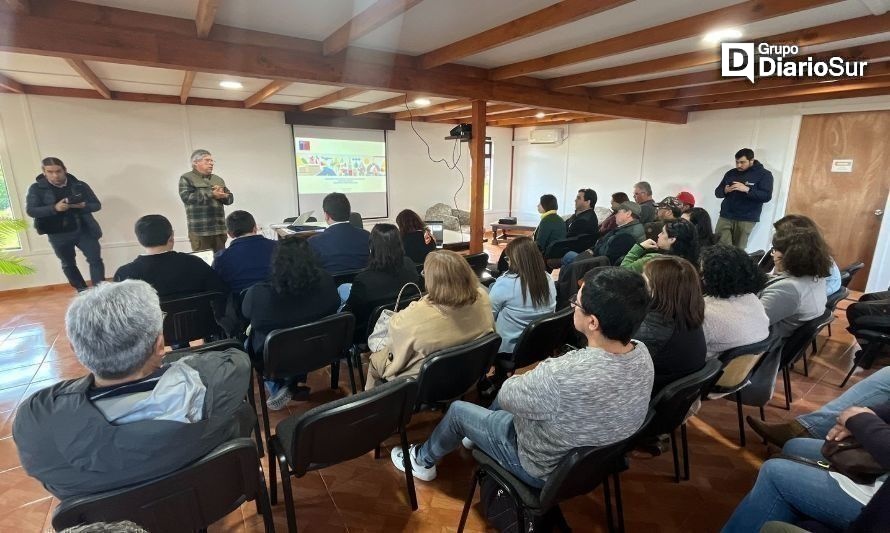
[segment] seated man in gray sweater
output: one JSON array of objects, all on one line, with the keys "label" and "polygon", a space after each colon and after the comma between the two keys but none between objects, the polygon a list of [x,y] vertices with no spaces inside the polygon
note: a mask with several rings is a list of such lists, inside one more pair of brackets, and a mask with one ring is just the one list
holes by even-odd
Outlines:
[{"label": "seated man in gray sweater", "polygon": [[235,349],[189,355],[164,365],[163,319],[156,291],[144,281],[130,280],[117,283],[103,283],[75,297],[66,314],[66,331],[77,358],[92,374],[38,391],[23,402],[14,420],[13,435],[24,471],[42,482],[48,491],[61,500],[103,492],[157,478],[188,465],[228,440],[250,435],[255,419],[252,408],[244,401],[252,371],[248,355]]},{"label": "seated man in gray sweater", "polygon": [[[426,443],[411,446],[409,451],[413,476],[428,482],[436,477],[436,464],[463,441],[466,447],[477,446],[524,482],[540,488],[565,455],[576,447],[608,445],[628,437],[640,428],[646,416],[654,377],[653,364],[645,345],[630,338],[645,316],[649,299],[642,276],[625,269],[613,267],[589,272],[584,279],[584,284],[573,303],[575,328],[587,338],[588,346],[542,362],[530,372],[512,377],[506,381],[490,409],[462,401],[453,403]],[[392,449],[391,458],[397,469],[404,470],[402,447]]]}]

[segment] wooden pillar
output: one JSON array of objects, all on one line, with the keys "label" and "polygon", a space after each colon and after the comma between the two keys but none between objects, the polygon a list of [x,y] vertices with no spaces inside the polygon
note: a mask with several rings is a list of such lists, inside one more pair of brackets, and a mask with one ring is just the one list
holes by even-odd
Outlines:
[{"label": "wooden pillar", "polygon": [[470,141],[471,169],[470,204],[470,240],[469,253],[478,253],[483,251],[484,194],[485,164],[486,116],[486,100],[472,100],[472,137]]}]

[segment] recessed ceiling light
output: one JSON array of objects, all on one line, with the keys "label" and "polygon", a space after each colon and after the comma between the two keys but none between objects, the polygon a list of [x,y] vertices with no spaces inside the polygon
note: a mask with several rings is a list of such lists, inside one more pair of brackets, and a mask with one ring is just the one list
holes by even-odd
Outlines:
[{"label": "recessed ceiling light", "polygon": [[708,33],[704,36],[704,41],[713,44],[721,43],[725,41],[737,39],[743,36],[740,30],[733,28],[727,28],[725,29],[716,30]]},{"label": "recessed ceiling light", "polygon": [[535,117],[539,119],[544,118],[546,115],[547,114],[543,112],[539,112],[535,114]]},{"label": "recessed ceiling light", "polygon": [[417,98],[414,100],[414,104],[418,107],[424,107],[428,106],[432,103],[429,99],[425,98]]},{"label": "recessed ceiling light", "polygon": [[243,83],[236,81],[231,81],[228,80],[219,82],[219,86],[225,89],[236,90],[243,89]]}]

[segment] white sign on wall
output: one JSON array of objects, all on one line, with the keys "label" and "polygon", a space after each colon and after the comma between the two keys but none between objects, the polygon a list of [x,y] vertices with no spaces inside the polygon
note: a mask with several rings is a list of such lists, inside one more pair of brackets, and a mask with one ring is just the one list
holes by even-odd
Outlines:
[{"label": "white sign on wall", "polygon": [[836,173],[840,172],[843,173],[848,173],[852,172],[853,163],[853,159],[836,159],[832,161],[831,172]]}]

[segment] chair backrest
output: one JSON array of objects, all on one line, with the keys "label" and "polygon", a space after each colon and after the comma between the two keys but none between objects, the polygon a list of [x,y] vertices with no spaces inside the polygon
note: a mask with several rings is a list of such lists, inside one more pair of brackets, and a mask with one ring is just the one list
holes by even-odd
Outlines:
[{"label": "chair backrest", "polygon": [[418,294],[413,288],[407,288],[401,299],[398,303],[398,308],[396,308],[396,302],[393,301],[374,307],[370,314],[366,326],[367,332],[366,338],[371,334],[377,321],[384,310],[391,310],[397,312],[408,307],[411,302],[418,301],[424,294]]},{"label": "chair backrest", "polygon": [[690,408],[695,401],[700,398],[702,391],[710,388],[717,377],[722,366],[721,360],[715,358],[707,361],[702,369],[668,384],[650,401],[650,408],[656,412],[647,430],[643,433],[648,436],[670,433],[684,421]]},{"label": "chair backrest", "polygon": [[844,300],[849,296],[850,292],[844,285],[839,290],[832,294],[828,296],[826,306],[827,309],[834,311],[839,303]]},{"label": "chair backrest", "polygon": [[842,287],[847,287],[852,280],[856,273],[864,268],[865,264],[862,262],[856,262],[842,269],[841,270],[841,283]]},{"label": "chair backrest", "polygon": [[163,330],[166,341],[171,342],[184,343],[209,337],[220,333],[221,329],[215,320],[213,308],[214,302],[222,300],[223,296],[220,292],[204,292],[185,297],[161,301],[160,306],[165,315],[163,325]]},{"label": "chair backrest", "polygon": [[292,223],[299,217],[288,217],[283,220],[283,223],[288,224]]},{"label": "chair backrest", "polygon": [[133,521],[152,533],[191,531],[203,529],[238,508],[246,501],[255,499],[260,493],[259,471],[260,465],[255,442],[247,437],[225,443],[196,462],[166,476],[134,486],[64,501],[55,510],[52,520],[53,527],[58,530],[82,524],[97,522]]},{"label": "chair backrest", "polygon": [[565,343],[573,326],[574,309],[570,306],[554,313],[536,320],[527,325],[517,341],[513,354],[515,368],[521,368],[554,355],[555,351]]},{"label": "chair backrest", "polygon": [[488,262],[489,258],[488,254],[484,252],[466,255],[464,257],[475,274],[480,277],[485,273],[488,266]]},{"label": "chair backrest", "polygon": [[541,492],[539,499],[542,509],[546,509],[560,502],[592,491],[612,473],[626,469],[625,455],[640,433],[646,431],[654,416],[654,411],[650,409],[641,427],[631,436],[621,441],[605,446],[576,448],[568,453],[549,476]]},{"label": "chair backrest", "polygon": [[354,226],[358,228],[363,228],[363,222],[361,214],[356,212],[351,212],[349,218],[349,223]]},{"label": "chair backrest", "polygon": [[298,416],[291,442],[281,443],[292,450],[292,466],[297,476],[301,476],[308,471],[356,458],[372,450],[406,425],[411,418],[419,384],[412,378],[400,378],[365,391],[314,408]]},{"label": "chair backrest", "polygon": [[761,260],[764,256],[766,254],[765,250],[760,249],[753,252],[748,253],[748,254],[751,259],[755,264],[759,264]]},{"label": "chair backrest", "polygon": [[501,342],[501,337],[495,333],[490,333],[477,339],[461,345],[435,352],[427,356],[421,366],[418,377],[419,389],[417,403],[418,408],[423,405],[451,400],[460,396],[477,383],[480,378],[486,374],[491,366]]},{"label": "chair backrest", "polygon": [[338,286],[345,283],[352,283],[357,275],[366,269],[355,269],[357,270],[352,270],[340,272],[332,274],[335,286]]},{"label": "chair backrest", "polygon": [[720,354],[719,359],[722,364],[722,374],[709,392],[732,392],[747,384],[757,365],[766,353],[772,340],[768,337],[759,342],[730,349]]},{"label": "chair backrest", "polygon": [[811,344],[820,331],[830,320],[833,314],[833,310],[826,308],[824,312],[819,316],[804,323],[795,330],[785,341],[782,350],[781,366],[792,364],[798,359]]},{"label": "chair backrest", "polygon": [[264,347],[264,375],[269,378],[286,378],[323,368],[340,359],[352,343],[355,319],[352,313],[344,313],[335,314],[305,325],[271,331],[266,337]]}]

